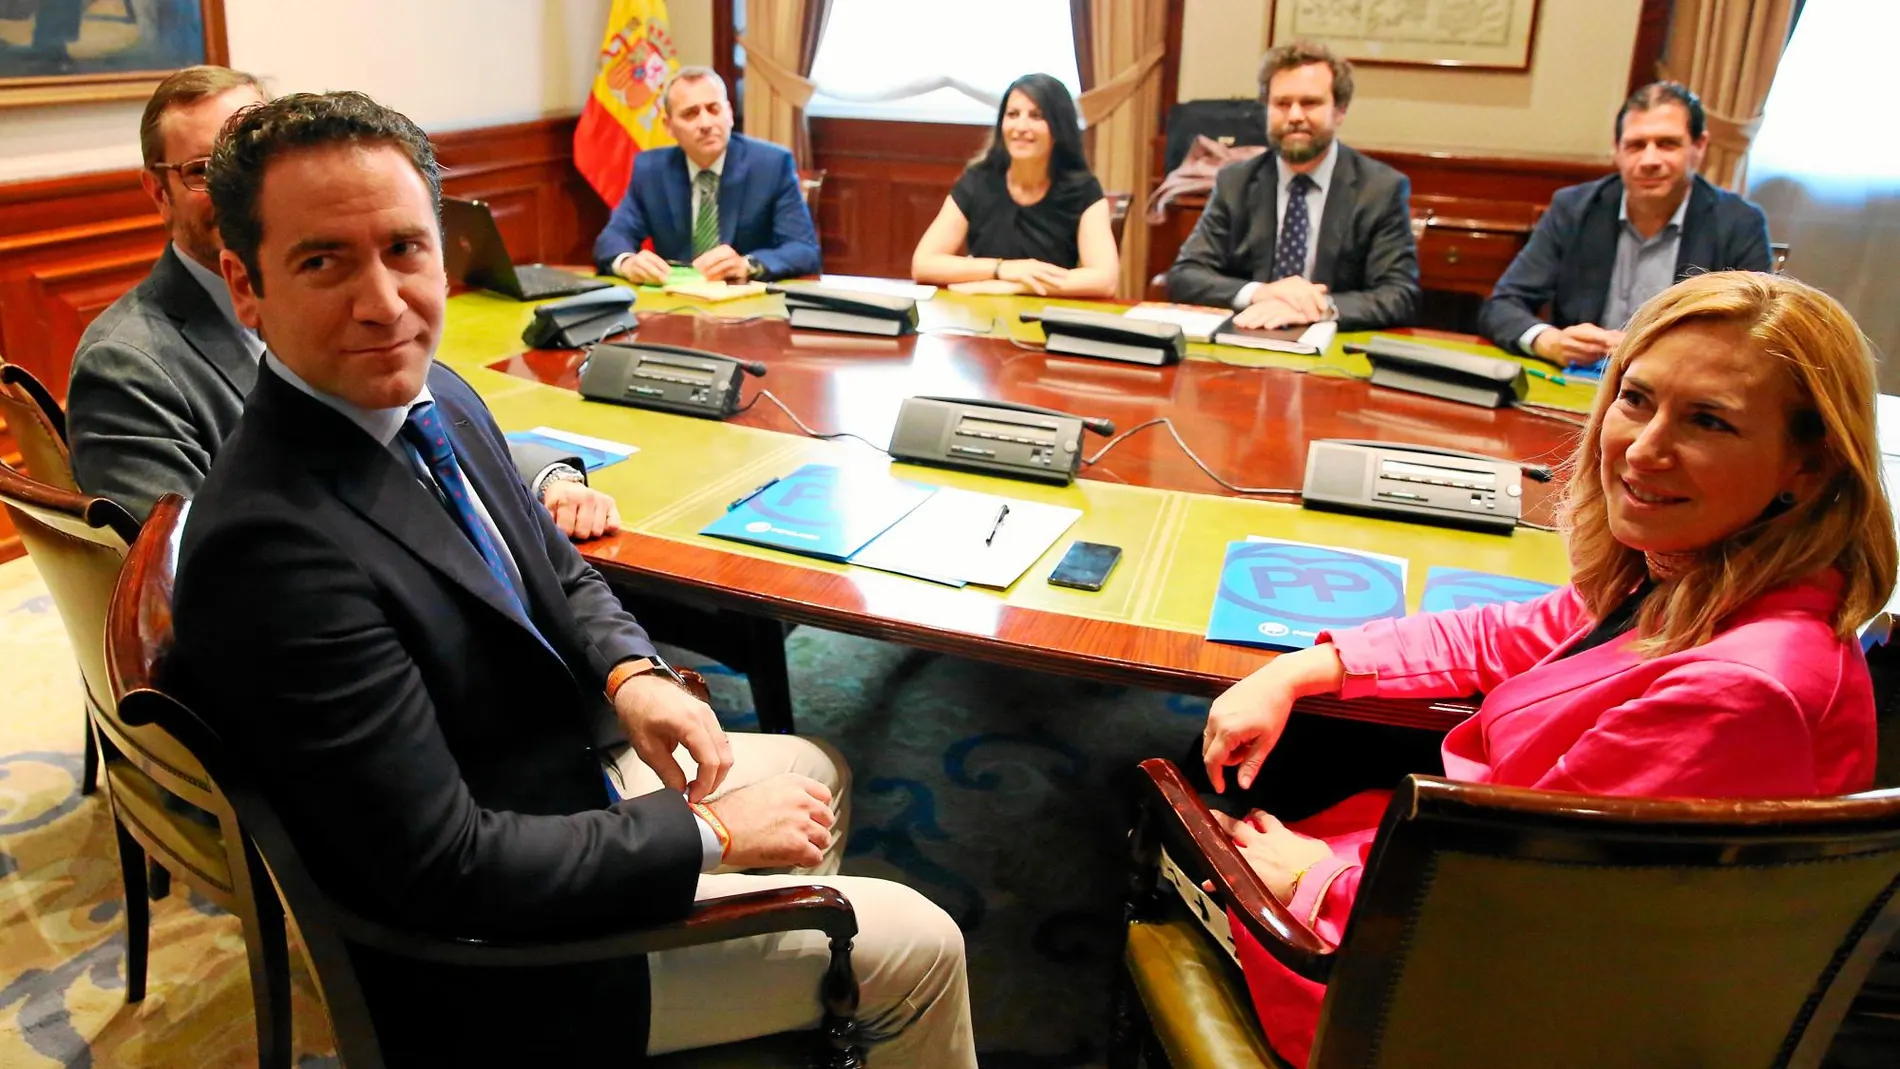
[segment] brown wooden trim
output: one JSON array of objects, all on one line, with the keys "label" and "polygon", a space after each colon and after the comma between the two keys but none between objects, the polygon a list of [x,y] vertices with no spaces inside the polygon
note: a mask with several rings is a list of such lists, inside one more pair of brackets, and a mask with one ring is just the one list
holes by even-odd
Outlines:
[{"label": "brown wooden trim", "polygon": [[742,70],[735,61],[737,36],[734,13],[734,0],[711,0],[713,55],[711,65],[725,83],[734,103],[735,129],[743,133],[744,105],[740,82]]},{"label": "brown wooden trim", "polygon": [[814,117],[811,121],[814,152],[823,167],[827,158],[857,158],[883,161],[950,162],[965,163],[983,147],[989,131],[986,125]]},{"label": "brown wooden trim", "polygon": [[1630,70],[1626,92],[1630,94],[1659,78],[1658,67],[1666,47],[1670,20],[1673,14],[1674,0],[1642,0],[1637,30],[1631,56]]}]

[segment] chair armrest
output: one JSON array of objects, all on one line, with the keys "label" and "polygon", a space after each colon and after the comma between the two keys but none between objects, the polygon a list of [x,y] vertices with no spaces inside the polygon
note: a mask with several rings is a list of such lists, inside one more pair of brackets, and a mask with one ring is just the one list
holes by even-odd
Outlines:
[{"label": "chair armrest", "polygon": [[338,925],[347,940],[391,955],[440,964],[477,967],[530,967],[597,962],[778,932],[818,930],[834,941],[853,939],[858,931],[853,907],[840,891],[822,884],[757,891],[698,902],[684,919],[666,924],[559,940],[528,942],[432,936],[399,931],[337,909]]},{"label": "chair armrest", "polygon": [[1255,940],[1282,964],[1304,978],[1323,983],[1329,978],[1335,949],[1299,921],[1269,891],[1226,834],[1214,821],[1209,809],[1171,760],[1155,758],[1141,762],[1143,800],[1153,820],[1152,829],[1184,874],[1197,881],[1212,880],[1215,900],[1231,909]]},{"label": "chair armrest", "polygon": [[710,705],[710,692],[709,687],[702,674],[690,668],[675,668],[676,671],[683,681],[686,688],[691,694],[702,702]]}]

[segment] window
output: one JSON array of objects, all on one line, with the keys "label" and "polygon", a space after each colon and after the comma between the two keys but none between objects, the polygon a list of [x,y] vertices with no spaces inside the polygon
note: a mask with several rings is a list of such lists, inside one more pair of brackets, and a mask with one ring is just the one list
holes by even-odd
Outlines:
[{"label": "window", "polygon": [[1747,176],[1754,183],[1779,175],[1797,176],[1812,187],[1900,187],[1900,139],[1875,133],[1880,114],[1891,114],[1882,102],[1891,99],[1891,44],[1900,37],[1900,5],[1888,0],[1823,0],[1806,4],[1779,64],[1765,105],[1763,123],[1751,148]]},{"label": "window", "polygon": [[925,0],[832,0],[832,10],[810,76],[818,87],[806,110],[814,116],[992,124],[1004,89],[1023,73],[1050,73],[1079,96],[1080,82],[1073,40],[1069,0],[962,0],[951,5]]}]

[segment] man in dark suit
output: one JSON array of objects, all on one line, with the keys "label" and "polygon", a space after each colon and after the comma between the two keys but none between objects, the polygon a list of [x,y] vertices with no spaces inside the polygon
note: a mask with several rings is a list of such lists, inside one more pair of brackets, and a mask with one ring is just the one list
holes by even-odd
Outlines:
[{"label": "man in dark suit", "polygon": [[[1702,103],[1692,91],[1672,81],[1639,88],[1623,105],[1616,122],[1615,175],[1557,191],[1524,249],[1517,255],[1480,311],[1480,330],[1499,347],[1572,366],[1602,360],[1621,340],[1623,327],[1641,304],[1691,273],[1740,269],[1766,272],[1772,269],[1766,218],[1759,208],[1739,196],[1717,188],[1696,174],[1709,140]],[[1538,318],[1548,305],[1549,319]]]},{"label": "man in dark suit", "polygon": [[[159,497],[170,491],[193,497],[239,417],[256,380],[264,342],[235,319],[218,264],[221,246],[205,184],[205,167],[219,129],[235,111],[267,99],[254,76],[214,65],[180,69],[162,81],[148,102],[141,123],[142,183],[172,238],[148,277],[113,303],[86,330],[74,357],[67,401],[73,467],[83,490],[113,498],[142,520]],[[619,525],[613,499],[586,487],[584,474],[544,447],[522,445],[515,450],[518,469],[567,535],[594,538]]]},{"label": "man in dark suit", "polygon": [[[639,152],[635,157],[628,189],[594,245],[599,271],[644,283],[665,282],[670,262],[689,263],[708,279],[738,283],[820,273],[821,263],[817,233],[802,194],[796,165],[790,152],[772,143],[732,134],[733,116],[723,80],[711,68],[691,66],[678,70],[661,93],[666,123],[678,145]],[[653,249],[641,248],[650,237]]]},{"label": "man in dark suit", "polygon": [[[316,879],[356,910],[398,925],[478,937],[549,937],[674,919],[697,898],[790,883],[830,883],[852,899],[859,921],[860,1021],[890,1064],[974,1066],[960,932],[944,913],[911,890],[885,881],[838,876],[848,775],[834,752],[793,736],[725,735],[514,476],[499,428],[468,384],[432,358],[446,318],[437,166],[426,135],[410,121],[358,93],[286,96],[241,115],[218,142],[209,181],[225,246],[220,262],[238,317],[268,344],[256,391],[202,489],[185,530],[175,591],[175,683],[265,779]],[[364,954],[358,964],[381,1042],[397,1064],[608,1065],[649,1054],[816,1025],[828,948],[822,935],[792,932],[592,966],[524,971],[422,966]]]},{"label": "man in dark suit", "polygon": [[1321,44],[1299,41],[1273,48],[1261,63],[1260,93],[1268,115],[1269,153],[1222,168],[1207,206],[1166,277],[1169,295],[1174,301],[1234,308],[1238,326],[1269,329],[1336,319],[1343,330],[1366,330],[1406,323],[1414,312],[1420,292],[1415,241],[1410,227],[1408,179],[1394,169],[1366,157],[1335,139],[1353,94],[1352,65]]}]

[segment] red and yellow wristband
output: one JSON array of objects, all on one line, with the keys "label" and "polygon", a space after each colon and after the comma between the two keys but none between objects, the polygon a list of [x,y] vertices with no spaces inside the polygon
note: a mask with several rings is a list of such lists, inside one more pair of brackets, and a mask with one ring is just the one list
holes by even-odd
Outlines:
[{"label": "red and yellow wristband", "polygon": [[689,808],[711,828],[719,842],[722,862],[728,856],[731,844],[731,835],[729,831],[710,806],[704,803],[689,803]]}]

